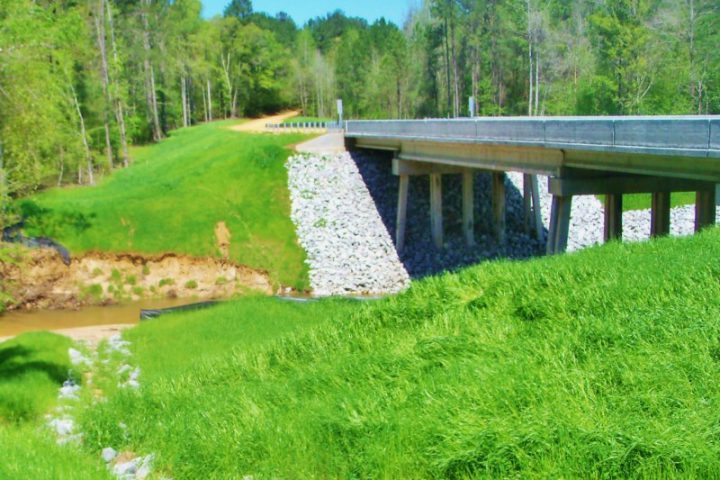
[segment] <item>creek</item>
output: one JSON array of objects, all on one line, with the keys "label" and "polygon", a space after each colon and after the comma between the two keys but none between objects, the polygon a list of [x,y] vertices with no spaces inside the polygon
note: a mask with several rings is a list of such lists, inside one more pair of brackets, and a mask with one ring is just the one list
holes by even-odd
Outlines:
[{"label": "creek", "polygon": [[138,301],[119,305],[87,307],[76,310],[49,310],[27,311],[10,311],[0,316],[0,338],[16,336],[22,333],[34,331],[49,331],[108,325],[133,325],[139,323],[140,311],[144,309],[160,309],[176,307],[192,303],[198,300],[184,299],[156,299]]}]

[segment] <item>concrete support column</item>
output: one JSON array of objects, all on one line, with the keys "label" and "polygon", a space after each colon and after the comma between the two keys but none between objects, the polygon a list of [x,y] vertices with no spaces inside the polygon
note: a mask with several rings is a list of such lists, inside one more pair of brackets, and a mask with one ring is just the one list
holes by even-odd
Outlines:
[{"label": "concrete support column", "polygon": [[531,180],[532,176],[528,174],[523,174],[523,199],[524,221],[524,229],[526,234],[530,235],[533,229],[532,202],[533,202],[532,193],[532,184]]},{"label": "concrete support column", "polygon": [[670,193],[666,192],[656,192],[652,194],[651,221],[651,236],[654,237],[669,235],[670,231]]},{"label": "concrete support column", "polygon": [[559,196],[555,195],[553,198],[551,211],[550,230],[546,250],[549,255],[564,253],[567,248],[568,238],[569,234],[570,218],[572,203],[572,196]]},{"label": "concrete support column", "polygon": [[409,182],[409,175],[401,175],[399,178],[399,189],[397,211],[396,234],[396,247],[398,254],[402,254],[404,250],[406,232],[407,212],[407,206]]},{"label": "concrete support column", "polygon": [[498,243],[504,243],[506,238],[506,205],[505,176],[503,172],[492,174],[492,200],[493,222],[495,238]]},{"label": "concrete support column", "polygon": [[475,246],[474,225],[474,180],[475,176],[473,170],[469,169],[463,170],[462,179],[462,192],[463,202],[462,206],[463,212],[463,230],[467,246]]},{"label": "concrete support column", "polygon": [[604,241],[606,242],[614,240],[622,241],[623,228],[622,221],[623,207],[622,194],[605,194],[604,215]]},{"label": "concrete support column", "polygon": [[432,238],[435,245],[438,249],[442,248],[444,244],[443,233],[442,200],[442,175],[437,173],[433,173],[429,175],[430,179],[430,214]]},{"label": "concrete support column", "polygon": [[716,204],[715,191],[712,190],[708,191],[698,191],[696,194],[695,230],[697,233],[704,228],[715,224],[716,214]]},{"label": "concrete support column", "polygon": [[543,232],[543,226],[540,202],[538,182],[537,176],[529,174],[523,174],[523,193],[525,232],[537,239],[541,239]]}]

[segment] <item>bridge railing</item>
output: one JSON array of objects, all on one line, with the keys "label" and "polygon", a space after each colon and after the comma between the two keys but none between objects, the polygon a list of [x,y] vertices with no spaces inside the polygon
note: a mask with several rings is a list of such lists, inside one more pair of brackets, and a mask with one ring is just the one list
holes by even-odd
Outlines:
[{"label": "bridge railing", "polygon": [[580,148],[593,150],[644,153],[650,151],[659,154],[676,154],[681,152],[690,156],[707,156],[716,158],[720,156],[720,116],[666,116],[657,117],[504,117],[469,119],[390,120],[382,121],[347,121],[346,135],[350,137],[370,137],[469,143],[479,143],[556,148]]},{"label": "bridge railing", "polygon": [[339,131],[344,130],[344,125],[338,122],[289,122],[285,123],[269,123],[265,125],[268,130],[284,131],[299,130],[316,130]]}]

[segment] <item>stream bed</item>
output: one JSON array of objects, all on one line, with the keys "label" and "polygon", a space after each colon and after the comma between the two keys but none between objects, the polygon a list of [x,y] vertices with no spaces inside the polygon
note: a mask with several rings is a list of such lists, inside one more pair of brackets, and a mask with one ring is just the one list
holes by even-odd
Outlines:
[{"label": "stream bed", "polygon": [[192,303],[198,300],[186,299],[157,299],[139,301],[120,305],[88,307],[77,310],[50,310],[28,311],[11,311],[0,315],[0,338],[16,336],[22,333],[34,331],[50,331],[108,325],[133,325],[139,323],[140,311],[144,309],[160,309],[176,307]]}]

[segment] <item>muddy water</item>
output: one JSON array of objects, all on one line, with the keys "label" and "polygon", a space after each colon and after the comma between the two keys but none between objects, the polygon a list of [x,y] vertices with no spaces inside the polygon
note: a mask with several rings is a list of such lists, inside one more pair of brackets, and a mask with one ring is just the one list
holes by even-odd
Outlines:
[{"label": "muddy water", "polygon": [[140,309],[158,309],[174,307],[192,303],[198,300],[178,299],[162,299],[160,300],[146,300],[122,305],[99,307],[88,307],[77,311],[63,310],[50,310],[27,312],[10,312],[0,315],[0,338],[13,336],[30,331],[57,330],[106,325],[138,324]]}]

